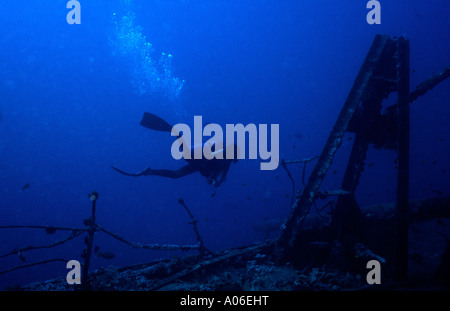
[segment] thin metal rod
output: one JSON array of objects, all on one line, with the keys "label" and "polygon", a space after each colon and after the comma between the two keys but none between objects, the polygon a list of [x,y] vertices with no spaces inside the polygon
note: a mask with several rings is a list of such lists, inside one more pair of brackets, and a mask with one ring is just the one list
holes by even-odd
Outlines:
[{"label": "thin metal rod", "polygon": [[89,290],[90,288],[89,275],[88,275],[93,243],[94,236],[96,229],[95,219],[96,205],[96,201],[98,198],[98,192],[92,192],[89,196],[92,202],[92,210],[91,217],[89,220],[88,230],[87,245],[86,249],[84,253],[84,264],[82,274],[82,284],[81,286],[83,290]]}]

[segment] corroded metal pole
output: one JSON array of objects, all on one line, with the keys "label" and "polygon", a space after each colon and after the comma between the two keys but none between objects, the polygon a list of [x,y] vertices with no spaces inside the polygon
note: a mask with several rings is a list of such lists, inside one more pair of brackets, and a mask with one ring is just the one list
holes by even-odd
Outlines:
[{"label": "corroded metal pole", "polygon": [[450,65],[444,68],[440,71],[421,83],[417,86],[415,90],[411,93],[409,97],[409,101],[411,102],[415,101],[418,97],[423,96],[427,91],[432,89],[435,86],[449,77],[450,77]]},{"label": "corroded metal pole", "polygon": [[316,165],[306,185],[298,199],[296,200],[286,223],[279,237],[277,245],[277,249],[286,256],[289,251],[292,248],[300,230],[301,221],[309,210],[332,161],[334,156],[342,141],[343,137],[354,114],[361,101],[362,96],[367,85],[376,67],[387,42],[389,37],[385,35],[377,35],[355,80],[354,84],[342,109]]},{"label": "corroded metal pole", "polygon": [[401,36],[397,42],[398,64],[398,157],[397,201],[397,225],[396,248],[396,276],[398,281],[404,281],[407,279],[408,267],[408,216],[409,194],[409,153],[410,131],[409,91],[409,40]]},{"label": "corroded metal pole", "polygon": [[96,201],[98,198],[98,193],[94,191],[88,196],[92,202],[92,207],[91,216],[87,224],[88,226],[88,236],[86,242],[87,246],[83,254],[84,258],[84,262],[82,274],[82,283],[81,288],[84,290],[90,290],[89,274],[88,276],[90,263],[90,259],[92,252],[92,248],[93,244],[94,234],[96,230],[95,218],[96,206]]}]

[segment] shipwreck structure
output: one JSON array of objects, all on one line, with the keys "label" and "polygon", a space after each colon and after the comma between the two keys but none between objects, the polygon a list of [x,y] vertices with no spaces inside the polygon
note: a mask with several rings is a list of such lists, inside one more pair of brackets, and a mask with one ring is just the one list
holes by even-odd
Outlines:
[{"label": "shipwreck structure", "polygon": [[[197,250],[197,255],[174,260],[163,260],[119,269],[116,274],[124,272],[133,274],[133,279],[146,278],[144,290],[157,290],[177,281],[208,272],[216,273],[219,267],[229,269],[233,263],[247,265],[246,273],[259,273],[261,278],[266,276],[256,264],[255,257],[262,264],[274,264],[280,266],[288,262],[290,268],[332,261],[340,256],[342,265],[354,265],[359,258],[363,261],[374,259],[385,262],[384,258],[389,258],[387,269],[392,272],[394,282],[403,283],[408,280],[409,241],[408,236],[410,220],[418,219],[450,218],[450,196],[413,201],[409,200],[409,183],[410,103],[450,76],[450,65],[417,86],[414,91],[410,93],[410,47],[408,38],[377,35],[374,40],[320,155],[300,161],[282,161],[281,165],[286,171],[293,185],[292,207],[277,239],[213,253],[206,248],[197,226],[197,221],[181,197],[177,202],[187,211],[198,243],[192,245],[146,244],[131,242],[99,225],[95,220],[96,201],[99,193],[94,192],[88,196],[92,202],[92,215],[84,221],[85,228],[74,228],[43,226],[0,226],[0,229],[17,228],[44,229],[49,235],[60,229],[71,232],[68,238],[48,245],[23,247],[0,256],[18,255],[25,262],[23,253],[30,250],[54,247],[84,234],[86,247],[81,256],[84,260],[81,290],[98,289],[99,272],[89,272],[90,258],[96,251],[93,245],[94,233],[102,232],[133,248],[156,250]],[[397,182],[396,201],[389,204],[382,202],[378,205],[361,209],[354,196],[365,166],[366,155],[370,144],[379,149],[394,150],[397,154]],[[354,133],[353,144],[340,189],[329,191],[321,190],[322,183],[346,132]],[[336,195],[330,222],[314,228],[304,226],[305,220],[317,200]],[[286,167],[290,163],[303,163],[303,189],[296,192],[294,178]],[[450,241],[439,267],[440,276],[450,284]],[[56,261],[68,262],[64,259],[53,259],[13,268],[5,271],[0,271],[0,275],[19,269]],[[397,93],[397,102],[383,109],[381,103],[393,92]],[[305,183],[306,164],[317,160],[315,166]],[[241,288],[242,279],[231,288]],[[227,274],[227,282],[232,278]],[[230,289],[229,285],[220,289]]]},{"label": "shipwreck structure", "polygon": [[[349,249],[362,242],[367,243],[374,229],[367,225],[367,220],[357,203],[354,195],[364,168],[366,155],[369,145],[373,144],[376,148],[382,148],[397,151],[397,198],[395,204],[394,227],[393,247],[395,262],[396,281],[406,281],[408,273],[408,221],[414,215],[409,205],[409,168],[410,118],[409,107],[410,103],[442,81],[450,75],[450,65],[419,85],[415,91],[410,93],[409,65],[410,51],[409,39],[402,37],[393,37],[377,34],[361,67],[343,107],[314,168],[304,188],[297,196],[289,216],[275,245],[275,257],[282,261],[297,261],[305,251],[305,242],[308,238],[302,226],[302,222],[308,214],[315,200],[325,192],[320,192],[320,187],[346,132],[353,132],[355,137],[345,173],[332,216],[332,221],[324,236],[327,241],[339,240]],[[444,199],[427,205],[415,206],[415,218],[419,209],[430,218],[430,213],[435,213],[434,217],[450,217],[450,212]],[[397,92],[397,103],[390,106],[382,112],[382,102],[393,92]],[[428,206],[429,212],[423,210]]]}]

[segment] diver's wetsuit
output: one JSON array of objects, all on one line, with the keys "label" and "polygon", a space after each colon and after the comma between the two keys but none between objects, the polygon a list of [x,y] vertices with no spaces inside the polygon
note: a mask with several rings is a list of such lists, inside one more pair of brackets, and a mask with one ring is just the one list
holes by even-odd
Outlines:
[{"label": "diver's wetsuit", "polygon": [[237,159],[218,159],[214,158],[210,160],[204,158],[202,159],[186,159],[188,164],[176,170],[160,169],[152,169],[149,167],[138,173],[128,173],[114,167],[111,168],[124,175],[136,177],[139,176],[161,176],[176,179],[199,171],[201,175],[207,178],[209,184],[213,184],[217,187],[226,180],[226,175],[232,162],[237,162]]}]

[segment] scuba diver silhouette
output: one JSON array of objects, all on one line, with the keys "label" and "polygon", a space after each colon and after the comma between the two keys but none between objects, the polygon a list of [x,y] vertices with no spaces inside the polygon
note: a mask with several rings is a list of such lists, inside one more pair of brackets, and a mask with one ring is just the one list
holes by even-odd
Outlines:
[{"label": "scuba diver silhouette", "polygon": [[[153,169],[148,167],[141,171],[136,173],[129,173],[112,166],[114,170],[124,175],[133,177],[144,176],[159,176],[177,179],[193,173],[198,172],[205,177],[210,185],[212,184],[217,187],[226,180],[226,176],[232,162],[236,163],[238,161],[236,155],[238,151],[237,145],[234,145],[234,149],[235,155],[233,159],[225,159],[227,158],[219,159],[215,158],[209,159],[204,158],[198,159],[190,158],[192,159],[185,159],[188,163],[188,164],[176,170],[160,169]],[[153,130],[168,132],[172,132],[172,126],[159,117],[146,111],[140,123],[140,125]],[[219,152],[223,151],[224,156],[226,153],[226,146],[221,150],[214,151]],[[192,153],[196,146],[192,146],[191,149]]]}]

